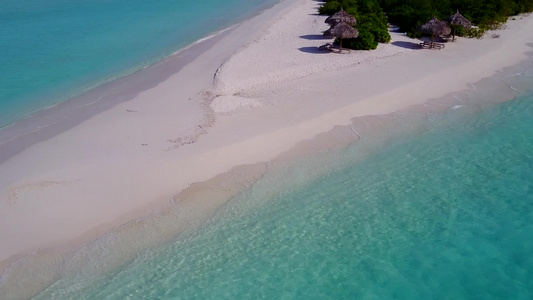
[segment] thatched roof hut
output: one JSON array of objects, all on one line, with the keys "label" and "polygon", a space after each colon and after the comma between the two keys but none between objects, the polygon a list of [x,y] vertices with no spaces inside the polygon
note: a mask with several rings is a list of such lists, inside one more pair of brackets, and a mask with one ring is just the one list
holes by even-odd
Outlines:
[{"label": "thatched roof hut", "polygon": [[460,14],[458,10],[457,11],[457,12],[446,19],[444,20],[453,27],[453,36],[452,41],[456,40],[455,39],[455,34],[457,26],[461,26],[468,30],[472,27],[472,25],[470,21]]},{"label": "thatched roof hut", "polygon": [[342,51],[342,39],[353,38],[357,38],[359,35],[359,33],[355,28],[348,24],[344,22],[341,22],[333,26],[325,32],[324,33],[325,36],[332,36],[340,39],[340,47]]},{"label": "thatched roof hut", "polygon": [[352,26],[356,26],[356,19],[341,8],[342,9],[326,19],[325,22],[333,26],[342,22],[346,23]]},{"label": "thatched roof hut", "polygon": [[453,25],[461,26],[465,28],[466,29],[470,29],[472,26],[471,22],[459,13],[459,11],[458,11],[453,15],[452,15],[446,19],[445,20],[448,24]]},{"label": "thatched roof hut", "polygon": [[432,36],[431,42],[433,45],[434,41],[434,36],[437,35],[449,35],[451,32],[451,30],[447,23],[443,21],[438,20],[435,16],[433,18],[419,28],[420,31],[424,33],[429,34]]}]

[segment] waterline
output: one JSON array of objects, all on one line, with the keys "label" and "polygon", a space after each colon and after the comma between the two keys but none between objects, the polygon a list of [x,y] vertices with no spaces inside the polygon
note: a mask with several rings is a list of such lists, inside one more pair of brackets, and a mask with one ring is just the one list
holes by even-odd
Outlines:
[{"label": "waterline", "polygon": [[5,69],[0,75],[0,128],[108,82],[135,72],[159,61],[179,50],[213,33],[236,24],[275,4],[277,0],[255,0],[251,1],[233,0],[220,3],[215,1],[205,2],[170,1],[166,0],[148,2],[136,0],[132,1],[72,1],[68,3],[59,0],[49,1],[32,1],[21,3],[2,0],[0,4],[3,8],[0,14],[0,39],[7,45],[0,50],[0,64]]},{"label": "waterline", "polygon": [[370,156],[361,143],[303,160],[295,165],[267,174],[221,209],[205,226],[188,237],[139,254],[129,263],[89,285],[82,284],[87,277],[63,278],[36,299],[146,297],[199,299],[212,298],[269,298],[290,297],[436,299],[451,297],[458,299],[526,299],[532,296],[533,261],[529,257],[533,243],[528,237],[533,227],[532,204],[533,142],[524,138],[531,135],[533,106],[533,97],[529,96],[486,108],[457,122],[453,110],[432,118],[421,134],[399,135]]},{"label": "waterline", "polygon": [[[340,140],[335,149],[291,162],[281,159],[284,164],[269,163],[251,172],[241,170],[236,173],[249,182],[234,190],[241,192],[225,207],[215,206],[207,218],[191,218],[191,223],[197,225],[183,235],[179,223],[187,213],[201,210],[171,210],[159,212],[151,221],[137,220],[109,233],[73,254],[43,263],[43,273],[52,274],[38,291],[48,287],[38,298],[124,298],[131,294],[189,298],[310,296],[323,295],[390,298],[397,294],[405,298],[428,297],[427,293],[438,290],[441,280],[461,298],[460,281],[450,277],[463,266],[454,264],[453,258],[472,269],[486,260],[508,261],[511,250],[503,247],[498,241],[516,234],[516,240],[505,240],[519,250],[516,255],[521,261],[531,245],[514,246],[531,224],[527,211],[530,192],[531,122],[531,95],[525,91],[533,86],[526,75],[511,81],[491,77],[475,84],[471,90],[387,116],[357,118],[354,123],[331,134]],[[527,295],[529,288],[516,294],[494,282],[482,297],[503,290],[512,295]],[[508,84],[524,87],[524,97],[502,104],[497,103],[512,98],[516,91],[504,87]],[[19,264],[28,270],[36,270],[32,256]],[[484,229],[496,227],[511,224],[494,236]],[[15,282],[24,272],[1,278]],[[515,279],[520,283],[525,279],[512,276],[501,281],[506,284]],[[234,187],[238,181],[229,181],[218,188]],[[339,295],[331,292],[336,285],[343,287]],[[439,250],[449,248],[450,252],[444,256]],[[211,196],[209,190],[204,195],[209,202]],[[483,278],[474,272],[472,278]],[[485,90],[485,85],[498,90]]]}]

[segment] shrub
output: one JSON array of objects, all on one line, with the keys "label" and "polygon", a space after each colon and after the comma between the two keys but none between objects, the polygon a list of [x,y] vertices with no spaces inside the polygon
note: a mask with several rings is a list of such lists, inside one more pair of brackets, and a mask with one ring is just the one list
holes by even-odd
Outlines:
[{"label": "shrub", "polygon": [[328,1],[330,2],[325,2],[319,9],[319,13],[325,15],[331,15],[340,10],[341,9],[341,5],[339,2],[335,1]]},{"label": "shrub", "polygon": [[357,50],[373,50],[377,48],[378,44],[378,42],[374,39],[374,35],[369,31],[365,28],[361,28],[359,31],[359,35],[357,38],[353,39],[347,39],[343,40],[343,47],[344,47]]},{"label": "shrub", "polygon": [[356,27],[361,35],[355,39],[349,39],[343,40],[343,47],[359,50],[368,50],[377,49],[378,42],[385,43],[390,42],[391,38],[388,29],[387,19],[382,10],[377,0],[326,0],[324,4],[319,8],[319,13],[331,15],[338,11],[341,7],[348,13],[356,18],[357,22]]},{"label": "shrub", "polygon": [[473,38],[482,39],[485,33],[485,30],[480,28],[476,28],[474,27],[467,31],[467,36],[471,38]]},{"label": "shrub", "polygon": [[[457,10],[464,16],[472,22],[482,28],[486,26],[491,29],[501,23],[505,23],[508,17],[521,13],[533,11],[533,0],[377,0],[379,4],[388,17],[389,22],[399,26],[402,32],[407,32],[409,36],[413,37],[420,36],[417,32],[418,27],[434,16],[440,19],[446,18],[451,15]],[[480,32],[474,32],[470,33],[458,31],[457,35],[474,35],[479,36]]]},{"label": "shrub", "polygon": [[362,15],[360,18],[361,21],[359,26],[355,26],[360,30],[367,31],[373,35],[376,42],[383,43],[390,43],[391,37],[388,31],[388,25],[385,18],[384,22],[378,18],[374,15],[363,17]]}]

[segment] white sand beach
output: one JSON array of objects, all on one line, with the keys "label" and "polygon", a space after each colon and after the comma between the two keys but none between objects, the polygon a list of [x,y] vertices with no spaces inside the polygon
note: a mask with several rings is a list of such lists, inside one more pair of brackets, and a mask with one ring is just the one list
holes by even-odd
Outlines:
[{"label": "white sand beach", "polygon": [[[471,84],[526,59],[525,53],[533,49],[533,16],[521,16],[509,21],[496,39],[490,34],[481,40],[463,38],[447,43],[443,50],[422,50],[417,47],[418,42],[398,32],[391,32],[392,43],[379,45],[376,51],[352,51],[348,54],[319,52],[317,47],[330,41],[319,36],[329,27],[324,22],[325,16],[317,15],[318,2],[310,0],[285,0],[269,10],[210,39],[195,45],[154,66],[85,95],[85,101],[108,99],[113,105],[97,104],[75,109],[76,120],[59,115],[53,126],[28,133],[21,124],[0,130],[0,271],[29,254],[41,251],[70,251],[127,222],[140,218],[177,200],[175,196],[192,184],[209,180],[236,167],[271,161],[301,143],[340,125],[348,125],[353,117],[386,114],[469,88]],[[212,215],[224,202],[205,199],[199,204],[184,208],[183,214],[202,220]]]}]

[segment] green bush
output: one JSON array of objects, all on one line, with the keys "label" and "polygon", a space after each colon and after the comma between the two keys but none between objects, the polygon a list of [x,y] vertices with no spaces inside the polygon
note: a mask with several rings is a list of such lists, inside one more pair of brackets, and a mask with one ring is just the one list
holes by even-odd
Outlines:
[{"label": "green bush", "polygon": [[[388,17],[389,22],[399,26],[402,32],[407,32],[409,36],[414,37],[421,35],[417,31],[418,27],[434,16],[440,19],[444,19],[459,10],[462,15],[481,28],[493,28],[500,23],[505,23],[508,17],[521,13],[533,11],[533,0],[377,0],[379,4]],[[457,35],[472,35],[468,32],[458,30]]]},{"label": "green bush", "polygon": [[319,9],[319,13],[325,15],[331,15],[340,10],[341,9],[341,5],[339,2],[335,1],[328,1],[330,2],[325,2]]},{"label": "green bush", "polygon": [[480,28],[471,28],[470,30],[466,31],[466,35],[471,38],[473,38],[482,39],[485,33],[485,30]]},{"label": "green bush", "polygon": [[331,15],[335,13],[341,9],[342,8],[348,13],[354,15],[356,12],[355,8],[357,7],[357,1],[355,0],[328,0],[330,1],[325,1],[323,5],[319,8],[319,13],[325,15]]},{"label": "green bush", "polygon": [[331,15],[340,10],[341,7],[348,13],[356,18],[357,22],[356,27],[360,34],[359,38],[353,39],[349,39],[343,40],[343,47],[358,50],[372,50],[377,48],[378,42],[385,43],[390,42],[391,38],[388,29],[387,19],[380,6],[378,0],[328,0],[319,9],[319,14],[324,14]]},{"label": "green bush", "polygon": [[360,15],[359,17],[360,23],[356,26],[359,31],[364,30],[368,31],[373,35],[376,42],[383,43],[389,43],[391,39],[390,35],[388,31],[388,25],[385,18],[383,20],[378,18],[376,15],[372,15],[366,16]]},{"label": "green bush", "polygon": [[400,31],[405,32],[411,37],[420,37],[419,27],[435,16],[442,20],[458,11],[473,23],[478,25],[479,29],[468,30],[458,27],[455,35],[482,38],[485,30],[500,28],[509,17],[521,13],[533,11],[533,0],[326,0],[319,9],[319,13],[330,15],[338,11],[342,7],[347,12],[356,18],[357,22],[356,27],[360,33],[360,37],[346,43],[347,47],[366,50],[375,49],[378,42],[385,43],[390,41],[387,24],[389,22],[399,26]]},{"label": "green bush", "polygon": [[359,35],[357,38],[353,39],[344,39],[343,42],[343,47],[351,49],[360,50],[373,50],[377,48],[378,44],[378,43],[375,39],[373,34],[369,31],[362,27],[359,31]]}]

